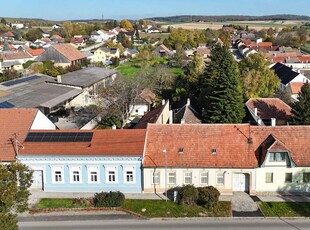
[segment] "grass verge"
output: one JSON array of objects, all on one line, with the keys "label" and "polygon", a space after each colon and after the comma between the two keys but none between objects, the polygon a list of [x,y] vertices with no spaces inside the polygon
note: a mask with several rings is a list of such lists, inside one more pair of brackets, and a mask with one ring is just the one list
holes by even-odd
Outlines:
[{"label": "grass verge", "polygon": [[194,206],[178,205],[171,201],[166,202],[161,200],[125,200],[124,205],[123,203],[122,208],[133,212],[145,217],[151,218],[162,217],[231,217],[231,202],[219,202],[217,206],[212,209],[207,209],[203,207],[199,206]]},{"label": "grass verge", "polygon": [[70,208],[84,208],[88,207],[88,205],[84,203],[76,202],[78,201],[77,199],[65,198],[43,198],[42,200],[41,198],[36,207],[36,208],[43,209],[53,209]]},{"label": "grass verge", "polygon": [[[173,217],[231,217],[231,202],[219,202],[218,205],[211,209],[207,209],[203,207],[199,206],[194,206],[178,205],[171,201],[166,202],[162,200],[141,200],[127,199],[121,207],[122,208],[148,218]],[[81,202],[77,202],[77,199],[69,199],[47,198],[42,198],[39,202],[35,208],[42,209],[53,209],[76,208],[88,208],[93,207],[88,204]]]},{"label": "grass verge", "polygon": [[310,202],[259,202],[259,206],[261,210],[266,217],[310,217]]}]

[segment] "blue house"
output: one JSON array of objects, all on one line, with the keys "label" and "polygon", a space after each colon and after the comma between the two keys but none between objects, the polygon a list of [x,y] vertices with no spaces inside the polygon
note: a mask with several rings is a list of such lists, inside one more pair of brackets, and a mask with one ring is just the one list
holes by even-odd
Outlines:
[{"label": "blue house", "polygon": [[146,130],[115,130],[65,131],[56,130],[52,131],[35,131],[29,132],[17,157],[20,162],[29,166],[34,171],[32,189],[41,189],[47,192],[89,192],[114,191],[120,191],[124,193],[138,193],[142,192],[142,157]]}]

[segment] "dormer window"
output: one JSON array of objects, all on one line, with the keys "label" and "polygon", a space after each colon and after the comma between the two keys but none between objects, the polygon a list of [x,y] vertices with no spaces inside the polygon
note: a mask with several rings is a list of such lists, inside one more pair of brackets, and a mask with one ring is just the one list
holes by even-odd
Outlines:
[{"label": "dormer window", "polygon": [[216,148],[212,148],[211,152],[212,150],[212,154],[216,154],[217,152]]},{"label": "dormer window", "polygon": [[269,161],[272,162],[284,162],[286,161],[286,157],[287,153],[285,152],[270,152],[269,155]]}]

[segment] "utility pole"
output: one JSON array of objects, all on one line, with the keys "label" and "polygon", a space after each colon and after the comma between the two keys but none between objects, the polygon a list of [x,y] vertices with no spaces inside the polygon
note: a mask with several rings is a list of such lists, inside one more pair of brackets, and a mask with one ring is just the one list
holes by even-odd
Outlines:
[{"label": "utility pole", "polygon": [[163,149],[163,153],[165,156],[165,201],[167,202],[168,197],[167,192],[167,153],[166,149]]}]

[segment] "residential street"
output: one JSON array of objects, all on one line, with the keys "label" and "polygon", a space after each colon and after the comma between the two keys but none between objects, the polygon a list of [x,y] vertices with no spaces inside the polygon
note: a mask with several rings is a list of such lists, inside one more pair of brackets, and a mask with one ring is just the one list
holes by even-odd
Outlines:
[{"label": "residential street", "polygon": [[231,219],[229,218],[225,219],[219,218],[221,219],[190,219],[158,220],[107,220],[77,221],[79,220],[71,221],[56,221],[34,222],[19,222],[20,230],[37,230],[41,229],[50,230],[81,230],[118,229],[124,229],[128,230],[139,229],[159,229],[163,230],[184,229],[226,229],[234,230],[247,229],[255,229],[274,230],[278,229],[285,230],[297,229],[302,230],[310,229],[310,219],[259,219],[241,219],[237,218]]}]

